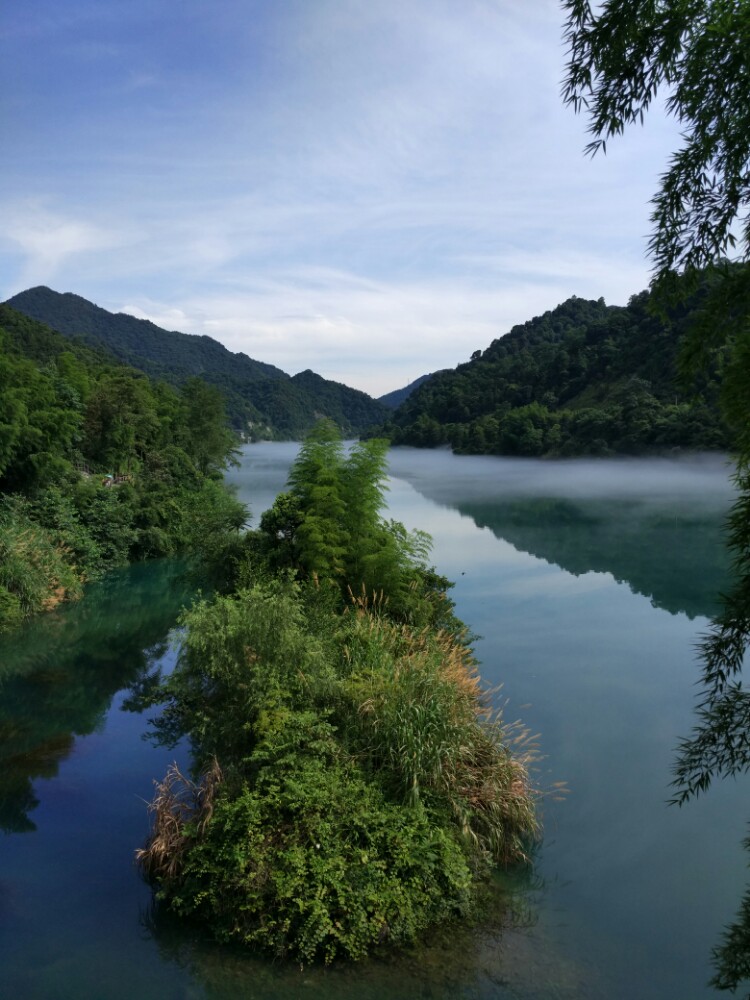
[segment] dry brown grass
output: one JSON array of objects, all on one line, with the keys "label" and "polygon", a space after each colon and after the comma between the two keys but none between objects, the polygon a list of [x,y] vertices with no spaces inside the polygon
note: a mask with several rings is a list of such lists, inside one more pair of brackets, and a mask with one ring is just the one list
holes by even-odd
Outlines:
[{"label": "dry brown grass", "polygon": [[171,765],[162,781],[155,781],[155,795],[148,807],[152,817],[152,831],[145,846],[135,852],[136,862],[149,880],[173,879],[181,870],[182,855],[187,844],[186,827],[189,823],[198,836],[203,833],[213,814],[216,791],[224,778],[217,760],[214,758],[197,783],[182,774],[175,762]]}]

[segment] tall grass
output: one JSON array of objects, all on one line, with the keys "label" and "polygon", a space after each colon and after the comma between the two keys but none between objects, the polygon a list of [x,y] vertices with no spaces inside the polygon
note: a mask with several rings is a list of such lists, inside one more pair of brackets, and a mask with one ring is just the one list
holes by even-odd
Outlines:
[{"label": "tall grass", "polygon": [[0,632],[13,627],[19,620],[36,612],[53,607],[63,600],[80,596],[82,589],[81,578],[72,562],[71,554],[64,546],[57,544],[50,534],[12,506],[6,506],[0,513]]},{"label": "tall grass", "polygon": [[372,769],[381,773],[405,803],[414,806],[421,802],[437,809],[446,809],[475,850],[500,864],[528,858],[528,847],[538,833],[534,793],[528,771],[538,752],[530,732],[518,723],[506,725],[501,712],[493,709],[491,694],[482,689],[472,651],[455,636],[426,629],[417,631],[379,616],[358,601],[349,612],[345,635],[346,691],[352,711],[348,715],[349,734],[359,752],[368,756]]}]

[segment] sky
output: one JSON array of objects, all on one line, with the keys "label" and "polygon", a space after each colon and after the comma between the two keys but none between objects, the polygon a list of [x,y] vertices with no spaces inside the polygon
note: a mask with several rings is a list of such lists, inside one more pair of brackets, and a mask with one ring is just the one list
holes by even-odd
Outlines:
[{"label": "sky", "polygon": [[585,157],[586,120],[564,106],[560,94],[566,58],[558,0],[23,0],[0,9],[0,299],[42,284],[183,332],[210,335],[229,347],[294,374],[307,368],[376,396],[405,385],[426,372],[460,364],[497,337],[574,295],[620,305],[649,284],[650,203],[677,139],[677,127],[656,108],[644,125],[608,145],[606,156]]}]

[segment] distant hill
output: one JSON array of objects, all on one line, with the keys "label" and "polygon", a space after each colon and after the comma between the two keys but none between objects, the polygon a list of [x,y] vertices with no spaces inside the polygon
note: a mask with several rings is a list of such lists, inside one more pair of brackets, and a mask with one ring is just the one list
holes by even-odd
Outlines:
[{"label": "distant hill", "polygon": [[432,372],[419,377],[404,387],[378,397],[378,402],[392,409],[396,409],[400,405],[410,396],[412,392],[430,378],[432,377]]},{"label": "distant hill", "polygon": [[192,376],[198,376],[221,389],[227,400],[227,411],[232,426],[251,436],[301,437],[320,415],[330,417],[348,434],[357,434],[371,426],[383,422],[388,409],[364,393],[305,371],[294,378],[272,365],[254,360],[243,353],[233,353],[211,337],[164,330],[151,322],[120,313],[114,314],[73,293],[59,293],[42,285],[14,295],[5,304],[69,337],[75,337],[92,347],[102,346],[126,363],[154,377],[179,386]]},{"label": "distant hill", "polygon": [[2,335],[0,346],[2,350],[32,361],[36,367],[43,368],[56,363],[60,356],[69,352],[84,365],[103,368],[112,365],[118,368],[125,367],[123,362],[102,344],[90,346],[80,339],[72,340],[38,321],[4,303],[0,303],[0,328]]},{"label": "distant hill", "polygon": [[632,297],[627,307],[617,307],[573,297],[552,310],[516,327],[454,370],[437,372],[409,395],[378,433],[386,433],[394,443],[426,447],[448,444],[458,453],[519,455],[633,454],[674,449],[725,449],[731,447],[731,434],[719,416],[716,371],[721,359],[715,356],[712,369],[695,377],[688,386],[678,378],[678,350],[681,339],[700,305],[700,289],[689,303],[674,311],[668,324],[651,311],[648,291]]}]

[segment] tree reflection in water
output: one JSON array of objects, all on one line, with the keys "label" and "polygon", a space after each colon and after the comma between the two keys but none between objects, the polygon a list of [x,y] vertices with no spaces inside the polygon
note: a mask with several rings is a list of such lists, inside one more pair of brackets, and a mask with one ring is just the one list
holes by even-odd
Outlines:
[{"label": "tree reflection in water", "polygon": [[195,590],[195,582],[185,565],[171,560],[137,565],[111,573],[106,579],[88,587],[83,600],[36,618],[19,632],[2,638],[0,645],[0,830],[9,833],[31,832],[36,828],[29,814],[40,804],[33,782],[57,776],[60,765],[73,751],[75,738],[93,733],[102,725],[115,693],[137,683],[165,651],[169,632],[181,607],[188,603]]}]

